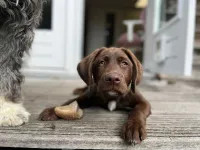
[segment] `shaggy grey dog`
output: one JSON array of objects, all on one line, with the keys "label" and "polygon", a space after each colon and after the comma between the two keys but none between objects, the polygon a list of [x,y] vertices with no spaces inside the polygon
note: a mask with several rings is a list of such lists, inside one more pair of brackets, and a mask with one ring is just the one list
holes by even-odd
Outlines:
[{"label": "shaggy grey dog", "polygon": [[33,41],[34,35],[34,30],[37,26],[41,18],[42,11],[42,7],[44,0],[0,0],[0,126],[15,126],[20,125],[28,121],[29,114],[23,106],[21,100],[22,99],[21,92],[21,84],[23,80],[24,76],[20,73],[20,69],[22,65],[22,59],[24,52],[28,52],[30,48]]}]

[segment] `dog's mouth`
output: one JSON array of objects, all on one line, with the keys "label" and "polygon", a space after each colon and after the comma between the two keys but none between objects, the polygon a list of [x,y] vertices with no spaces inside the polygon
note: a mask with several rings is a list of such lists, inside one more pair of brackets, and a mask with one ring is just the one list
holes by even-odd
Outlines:
[{"label": "dog's mouth", "polygon": [[127,86],[128,85],[122,84],[116,85],[102,84],[100,81],[100,84],[97,84],[97,88],[98,92],[103,94],[102,96],[106,97],[104,98],[112,99],[116,99],[118,97],[122,96],[128,92],[129,90]]},{"label": "dog's mouth", "polygon": [[110,96],[115,97],[120,95],[120,93],[116,91],[112,90],[107,91],[105,92]]},{"label": "dog's mouth", "polygon": [[121,96],[127,93],[128,89],[123,87],[112,86],[102,87],[99,86],[98,89],[99,92],[104,94],[104,96],[108,97],[106,98],[112,97],[110,98],[114,97],[113,98]]},{"label": "dog's mouth", "polygon": [[114,90],[107,90],[103,92],[105,97],[110,98],[116,98],[122,94],[118,91]]}]

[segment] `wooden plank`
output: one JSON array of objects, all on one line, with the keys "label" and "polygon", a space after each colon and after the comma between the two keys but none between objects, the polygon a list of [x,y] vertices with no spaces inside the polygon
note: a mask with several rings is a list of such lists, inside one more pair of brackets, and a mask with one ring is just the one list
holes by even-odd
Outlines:
[{"label": "wooden plank", "polygon": [[[15,144],[14,146],[21,147],[44,148],[91,148],[98,149],[96,148],[104,149],[125,149],[133,147],[131,146],[126,146],[123,142],[119,137],[119,132],[126,118],[126,114],[121,112],[113,113],[108,113],[104,112],[96,115],[93,110],[88,110],[86,116],[82,120],[72,121],[43,122],[41,122],[36,120],[36,115],[32,115],[31,122],[23,126],[13,128],[7,127],[2,127],[0,130],[0,146],[9,146]],[[162,114],[158,115],[154,115],[148,119],[147,129],[148,135],[148,139],[144,141],[141,145],[135,147],[140,148],[150,148],[155,149],[160,147],[167,148],[184,148],[184,146],[193,148],[199,144],[200,144],[200,119],[199,115],[194,114],[192,115],[165,115]]]}]

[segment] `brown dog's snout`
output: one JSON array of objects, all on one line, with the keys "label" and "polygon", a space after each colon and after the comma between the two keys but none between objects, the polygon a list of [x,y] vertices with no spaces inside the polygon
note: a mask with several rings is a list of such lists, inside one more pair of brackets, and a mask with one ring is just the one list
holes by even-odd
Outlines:
[{"label": "brown dog's snout", "polygon": [[121,80],[119,75],[114,73],[110,73],[110,74],[105,75],[104,80],[106,83],[111,84],[118,84],[122,81]]}]

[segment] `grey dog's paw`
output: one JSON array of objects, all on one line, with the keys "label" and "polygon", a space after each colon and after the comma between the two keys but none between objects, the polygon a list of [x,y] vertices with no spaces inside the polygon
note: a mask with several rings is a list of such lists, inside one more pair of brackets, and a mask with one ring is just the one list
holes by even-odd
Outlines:
[{"label": "grey dog's paw", "polygon": [[27,122],[28,122],[30,114],[27,111],[23,106],[21,103],[14,103],[5,99],[4,97],[0,97],[0,126],[18,126],[23,124]]}]

